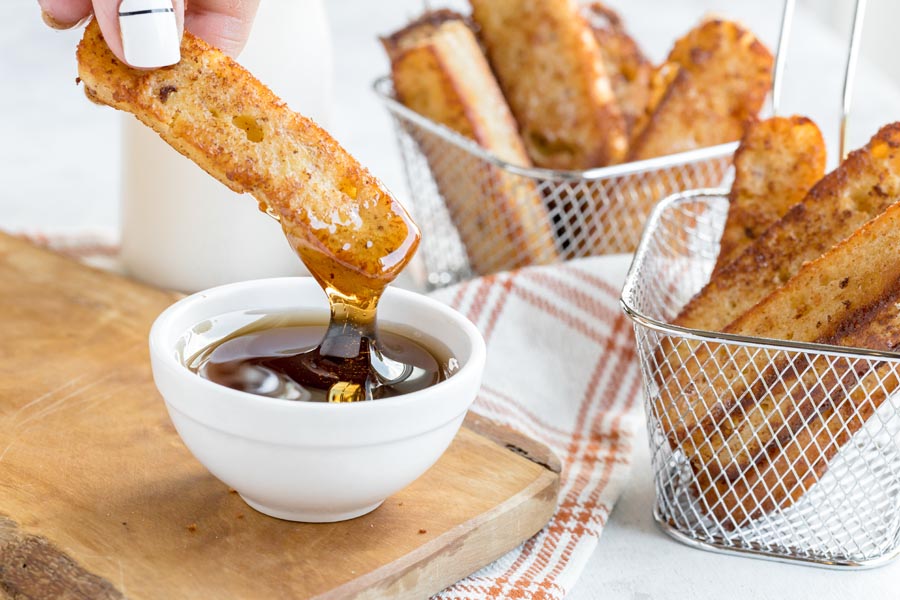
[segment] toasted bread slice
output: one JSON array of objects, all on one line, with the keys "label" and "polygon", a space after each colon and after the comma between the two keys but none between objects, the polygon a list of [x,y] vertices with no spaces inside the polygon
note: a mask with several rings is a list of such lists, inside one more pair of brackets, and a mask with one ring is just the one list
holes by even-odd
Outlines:
[{"label": "toasted bread slice", "polygon": [[625,122],[626,134],[630,135],[636,121],[645,114],[650,100],[651,84],[654,68],[650,61],[645,56],[637,42],[628,34],[620,17],[614,10],[599,2],[594,2],[586,7],[586,14],[601,52],[604,66]]},{"label": "toasted bread slice", "polygon": [[643,111],[637,115],[629,131],[629,139],[632,146],[634,142],[647,127],[660,104],[663,100],[681,70],[681,66],[674,62],[665,62],[655,67],[651,70],[648,86],[648,96],[646,105]]},{"label": "toasted bread slice", "polygon": [[[513,118],[474,35],[461,15],[444,10],[429,13],[382,41],[391,61],[394,87],[398,100],[416,112],[473,140],[499,158],[519,166],[531,166]],[[558,260],[551,220],[535,185],[531,180],[504,171],[432,137],[418,140],[468,254],[470,265],[476,273],[484,274],[535,264],[545,264]],[[419,139],[428,134],[415,132]]]},{"label": "toasted bread slice", "polygon": [[777,117],[749,123],[740,145],[734,156],[735,178],[731,189],[729,212],[722,236],[720,250],[714,273],[732,261],[773,223],[782,217],[790,207],[803,200],[808,192],[825,174],[826,149],[824,139],[817,125],[806,117],[794,116],[790,117]]},{"label": "toasted bread slice", "polygon": [[[755,303],[781,297],[777,288],[797,274],[805,262],[816,259],[900,199],[900,124],[891,124],[881,129],[865,147],[850,154],[840,167],[828,175],[810,191],[803,203],[796,205],[741,254],[739,258],[716,275],[673,322],[682,326],[737,334],[807,342],[831,338],[848,311],[868,304],[866,300],[844,296],[851,306],[827,313],[832,305],[823,303],[818,294],[825,293],[821,287],[814,286],[804,292],[807,301],[789,306],[774,304],[774,310]],[[661,421],[674,444],[689,444],[691,439],[702,441],[707,435],[701,423],[719,423],[746,391],[764,380],[768,360],[763,353],[736,352],[723,346],[700,348],[688,345],[673,347],[669,340],[664,340],[658,353],[665,357],[659,378],[662,387],[660,413]]]},{"label": "toasted bread slice", "polygon": [[[775,507],[785,507],[801,496],[823,471],[828,460],[898,386],[896,363],[799,356],[790,364],[770,364],[765,384],[756,386],[717,423],[705,419],[692,443],[684,446],[695,472],[702,475],[701,482],[706,502],[722,518],[729,510],[738,523]],[[891,351],[900,346],[900,262],[895,250],[900,246],[900,203],[892,206],[821,257],[804,265],[797,275],[729,327],[756,336],[783,334],[789,339],[809,339],[811,331],[831,330],[813,340],[819,343]],[[741,494],[731,489],[735,482],[741,482]],[[814,439],[814,449],[807,448]]]},{"label": "toasted bread slice", "polygon": [[864,373],[853,372],[847,375],[852,383],[846,385],[836,382],[843,396],[829,398],[808,422],[802,424],[782,443],[770,443],[761,457],[757,458],[733,479],[727,478],[724,474],[712,475],[704,469],[695,473],[703,508],[728,529],[733,529],[776,509],[786,509],[801,498],[824,474],[833,458],[863,426],[888,396],[880,388],[896,391],[900,385],[896,366],[892,363],[882,365]]},{"label": "toasted bread slice", "polygon": [[710,281],[685,307],[673,322],[680,326],[710,331],[720,331],[797,272],[804,262],[815,259],[900,198],[900,122],[884,126],[865,147],[850,154],[840,166],[817,183],[800,203],[794,206],[728,265],[720,270]]},{"label": "toasted bread slice", "polygon": [[644,126],[634,129],[628,160],[639,160],[739,140],[743,136],[745,122],[760,111],[771,84],[772,54],[752,33],[733,22],[715,19],[706,21],[677,41],[667,60],[680,66]]},{"label": "toasted bread slice", "polygon": [[595,39],[575,0],[470,0],[474,19],[479,26],[489,59],[520,128],[527,151],[537,166],[557,169],[583,169],[620,162],[627,151],[625,124]]},{"label": "toasted bread slice", "polygon": [[77,51],[79,76],[90,99],[130,112],[155,131],[167,142],[235,192],[252,194],[264,209],[280,219],[283,229],[312,272],[326,282],[339,275],[348,289],[380,291],[406,264],[418,244],[418,232],[406,211],[373,176],[312,121],[293,112],[267,88],[226,55],[191,34],[184,33],[179,64],[152,71],[135,70],[117,60],[107,46],[95,21],[88,25]]}]

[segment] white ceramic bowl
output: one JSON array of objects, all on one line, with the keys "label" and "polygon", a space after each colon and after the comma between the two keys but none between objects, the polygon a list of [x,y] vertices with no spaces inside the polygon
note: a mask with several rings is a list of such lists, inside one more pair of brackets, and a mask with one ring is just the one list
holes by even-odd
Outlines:
[{"label": "white ceramic bowl", "polygon": [[419,392],[370,402],[339,404],[294,402],[268,398],[233,390],[199,377],[183,365],[178,346],[185,333],[201,323],[237,311],[316,310],[326,319],[327,311],[325,296],[311,277],[255,280],[222,286],[194,294],[172,305],[158,317],[150,332],[150,353],[155,382],[165,401],[172,421],[188,449],[215,476],[238,492],[250,506],[273,517],[306,522],[329,522],[353,518],[374,510],[389,496],[408,485],[434,464],[451,442],[479,388],[485,360],[485,345],[479,332],[464,316],[425,296],[393,288],[387,290],[379,306],[379,320],[410,326],[443,343],[459,363],[459,370],[443,382]]}]

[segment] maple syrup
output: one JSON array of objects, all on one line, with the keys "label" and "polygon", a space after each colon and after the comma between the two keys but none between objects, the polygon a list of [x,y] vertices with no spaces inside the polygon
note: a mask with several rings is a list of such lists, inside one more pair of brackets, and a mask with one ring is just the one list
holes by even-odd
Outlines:
[{"label": "maple syrup", "polygon": [[[310,222],[309,226],[317,230],[327,228],[335,240],[345,240],[339,251],[321,245],[308,235],[308,228],[296,228],[296,215],[276,213],[263,203],[259,207],[281,222],[283,230],[292,247],[326,293],[330,309],[328,325],[297,321],[274,325],[267,318],[231,333],[206,347],[187,362],[188,366],[203,377],[231,388],[265,396],[301,401],[348,402],[386,398],[421,390],[447,378],[452,372],[455,361],[449,357],[439,358],[416,340],[390,330],[380,331],[376,328],[377,304],[384,290],[411,258],[418,244],[420,232],[402,207],[392,199],[391,227],[378,223],[372,228],[380,233],[380,240],[361,239],[358,233],[369,201],[361,201],[359,210],[346,219],[336,215],[330,223]],[[356,201],[358,190],[349,178],[340,191]]]},{"label": "maple syrup", "polygon": [[[256,319],[214,342],[204,345],[201,350],[185,361],[189,368],[204,378],[233,389],[268,397],[299,401],[322,402],[340,402],[388,398],[421,390],[444,380],[454,372],[457,364],[446,348],[435,340],[426,339],[421,334],[390,325],[379,329],[375,345],[366,341],[358,354],[349,357],[329,356],[321,350],[329,326],[322,322],[314,322],[310,316],[285,313]],[[220,324],[219,329],[228,328]]]}]

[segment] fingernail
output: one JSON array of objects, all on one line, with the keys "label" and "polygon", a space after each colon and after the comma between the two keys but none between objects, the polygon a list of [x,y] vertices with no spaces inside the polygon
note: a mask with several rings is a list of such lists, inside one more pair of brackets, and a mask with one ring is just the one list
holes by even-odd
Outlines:
[{"label": "fingernail", "polygon": [[42,19],[46,25],[54,29],[63,30],[72,28],[79,24],[79,21],[71,23],[67,23],[59,21],[56,19],[49,13],[41,8],[41,15]]},{"label": "fingernail", "polygon": [[155,68],[176,64],[180,59],[180,43],[176,18],[173,6],[170,0],[124,0],[120,3],[118,14],[125,60],[132,66],[142,68]]}]

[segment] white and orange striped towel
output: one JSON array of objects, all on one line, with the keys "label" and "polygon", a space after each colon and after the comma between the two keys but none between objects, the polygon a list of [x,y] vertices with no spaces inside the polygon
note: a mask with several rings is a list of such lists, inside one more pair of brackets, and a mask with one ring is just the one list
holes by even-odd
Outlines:
[{"label": "white and orange striped towel", "polygon": [[562,598],[572,588],[598,542],[605,523],[629,476],[635,428],[642,425],[639,407],[641,383],[630,324],[618,306],[623,260],[611,272],[609,258],[592,258],[556,266],[532,268],[481,278],[435,292],[434,296],[467,315],[481,330],[487,342],[488,354],[483,386],[472,410],[518,430],[550,447],[562,461],[562,477],[558,510],[550,522],[540,533],[492,564],[443,591],[437,598]]},{"label": "white and orange striped towel", "polygon": [[[641,386],[630,323],[618,307],[619,292],[628,262],[625,257],[596,257],[548,267],[537,267],[476,279],[431,294],[465,314],[480,328],[487,342],[488,354],[483,386],[472,410],[524,433],[553,449],[563,465],[558,510],[548,525],[533,538],[486,567],[439,593],[438,599],[563,598],[574,585],[599,540],[602,529],[629,476],[635,428],[642,422],[638,408]],[[31,234],[23,237],[102,268],[119,271],[117,248],[108,236],[43,236]]]}]

